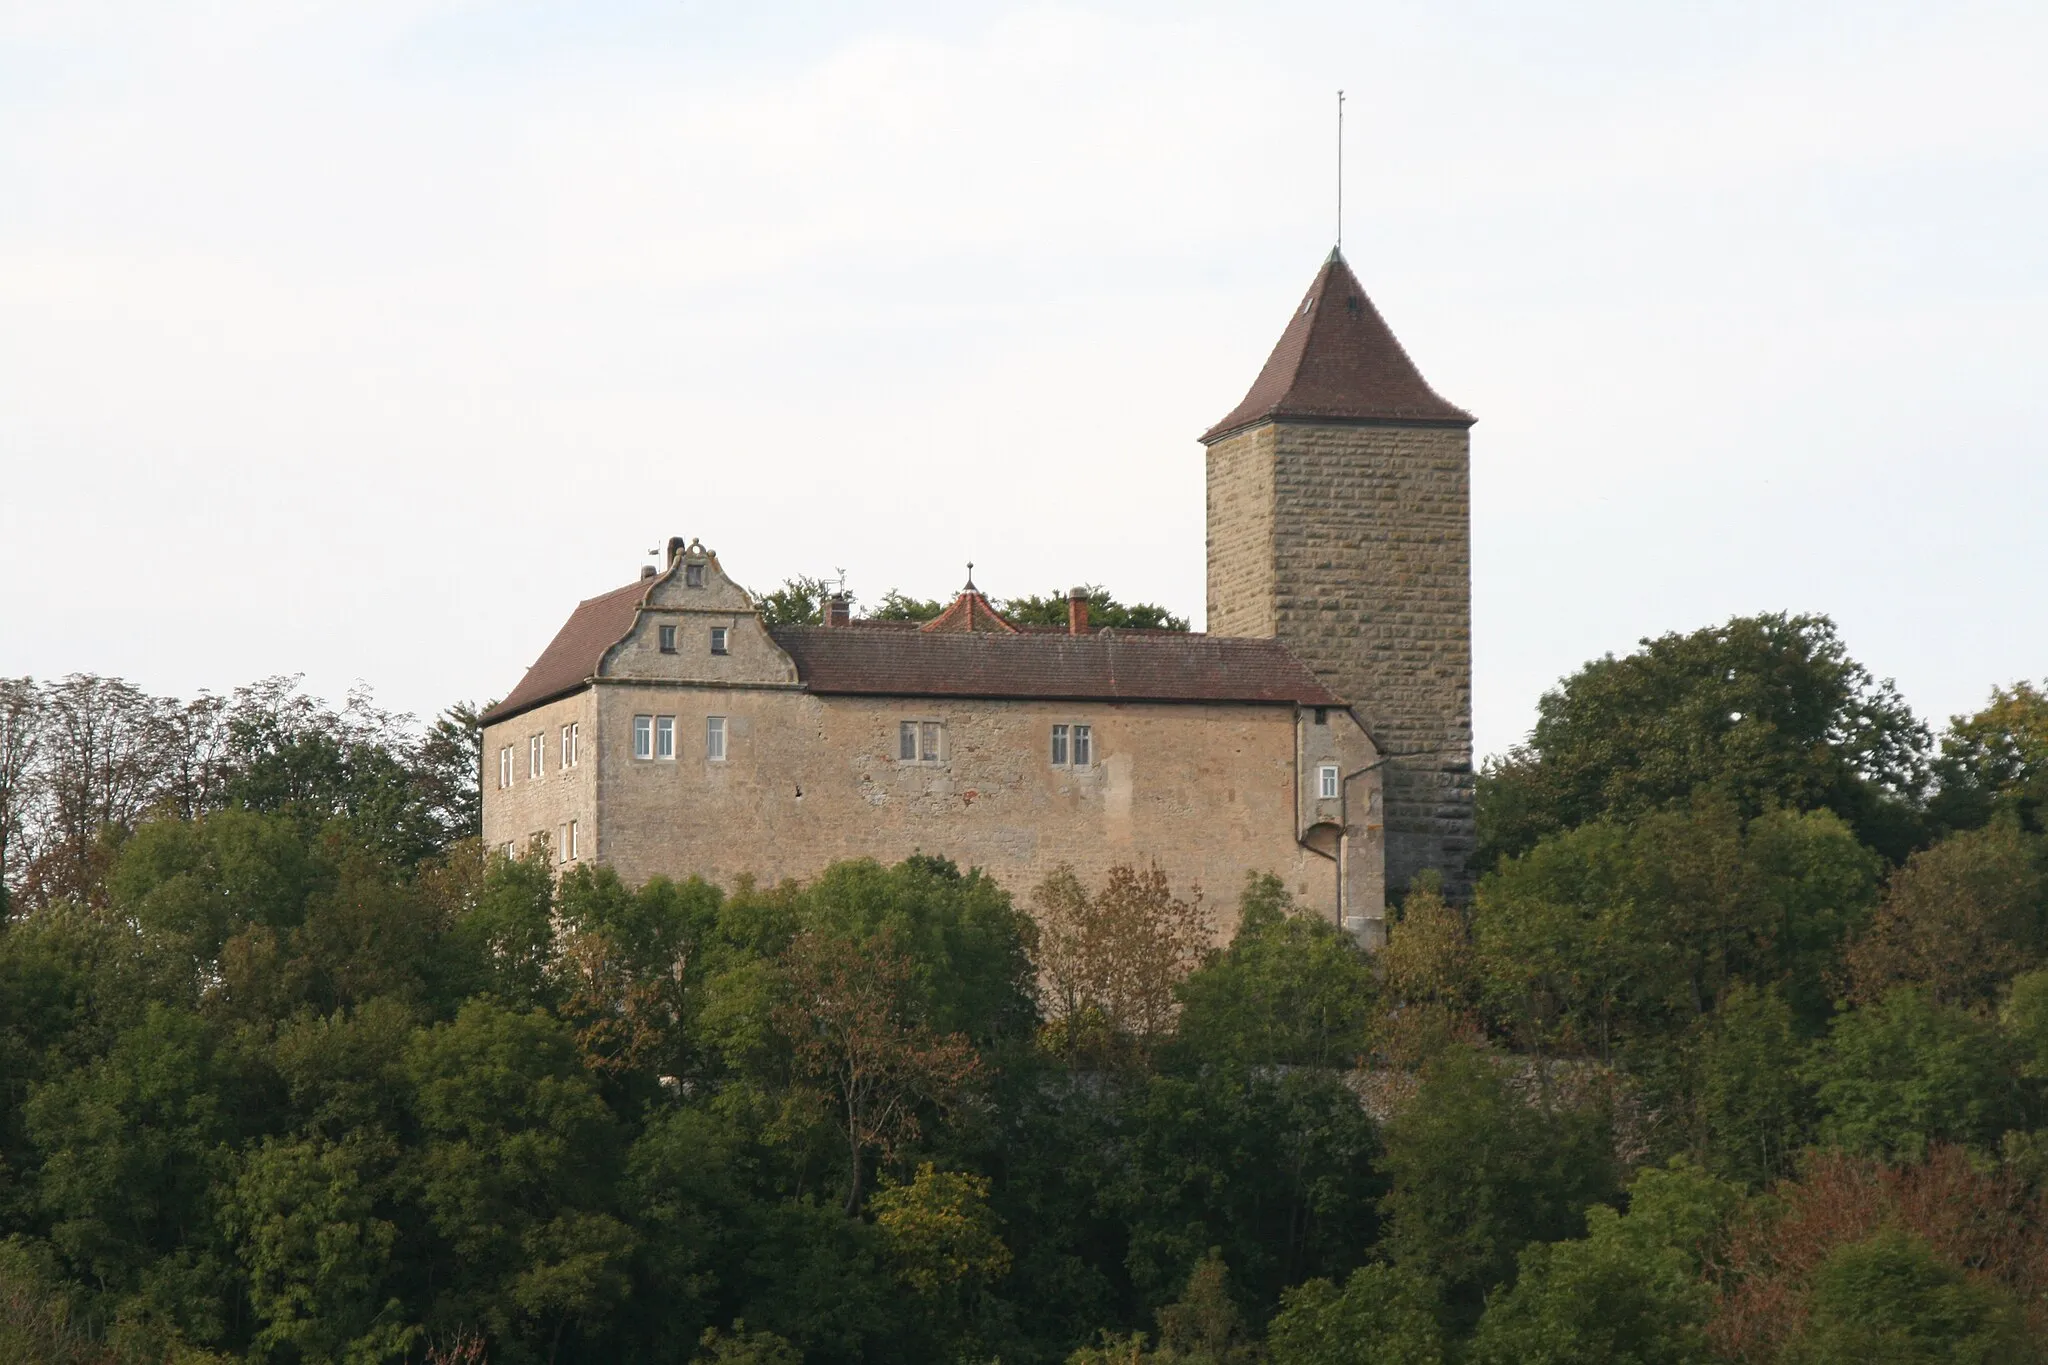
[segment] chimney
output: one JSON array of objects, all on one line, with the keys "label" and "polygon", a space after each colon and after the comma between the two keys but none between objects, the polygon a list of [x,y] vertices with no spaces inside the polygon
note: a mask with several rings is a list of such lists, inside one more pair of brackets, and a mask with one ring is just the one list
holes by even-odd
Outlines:
[{"label": "chimney", "polygon": [[1068,594],[1068,628],[1070,635],[1081,636],[1089,633],[1089,615],[1088,592],[1085,587],[1073,587]]},{"label": "chimney", "polygon": [[642,565],[640,572],[640,578],[644,580],[652,578],[657,576],[658,570],[652,565]]},{"label": "chimney", "polygon": [[829,627],[844,627],[850,625],[850,600],[844,592],[834,592],[826,597],[824,605],[824,624]]}]

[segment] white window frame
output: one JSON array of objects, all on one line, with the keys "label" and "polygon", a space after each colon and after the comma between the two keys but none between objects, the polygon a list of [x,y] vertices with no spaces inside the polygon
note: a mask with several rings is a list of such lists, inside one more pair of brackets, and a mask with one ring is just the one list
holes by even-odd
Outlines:
[{"label": "white window frame", "polygon": [[1318,773],[1318,799],[1323,800],[1339,799],[1341,795],[1341,773],[1338,765],[1326,763],[1319,766]]},{"label": "white window frame", "polygon": [[566,863],[569,859],[569,827],[566,823],[558,827],[558,837],[556,843],[557,863]]},{"label": "white window frame", "polygon": [[576,861],[579,857],[579,829],[577,820],[572,819],[567,824],[567,861]]},{"label": "white window frame", "polygon": [[721,763],[727,761],[729,732],[728,718],[722,715],[706,716],[705,736],[707,761]]},{"label": "white window frame", "polygon": [[[940,766],[950,761],[950,748],[947,722],[936,718],[921,717],[900,720],[898,728],[897,762],[927,766]],[[911,757],[903,756],[906,745],[911,751]]]},{"label": "white window frame", "polygon": [[510,788],[513,782],[514,770],[513,746],[508,745],[500,747],[498,785],[500,790]]},{"label": "white window frame", "polygon": [[637,760],[651,760],[653,756],[653,735],[654,717],[650,715],[636,715],[633,719],[633,757]]},{"label": "white window frame", "polygon": [[1093,767],[1093,744],[1092,723],[1075,723],[1070,725],[1070,746],[1072,765],[1077,770]]},{"label": "white window frame", "polygon": [[544,774],[545,735],[542,733],[531,736],[529,740],[529,779],[540,779]]},{"label": "white window frame", "polygon": [[654,719],[654,745],[653,756],[658,761],[673,761],[676,757],[675,734],[675,715],[656,715]]},{"label": "white window frame", "polygon": [[711,626],[709,633],[711,654],[719,656],[730,655],[730,628],[725,626]]},{"label": "white window frame", "polygon": [[1070,726],[1065,723],[1054,723],[1051,727],[1050,750],[1050,762],[1053,767],[1070,767],[1070,753],[1069,742]]},{"label": "white window frame", "polygon": [[579,757],[579,727],[576,722],[562,725],[560,731],[560,744],[559,767],[564,770],[577,767]]}]

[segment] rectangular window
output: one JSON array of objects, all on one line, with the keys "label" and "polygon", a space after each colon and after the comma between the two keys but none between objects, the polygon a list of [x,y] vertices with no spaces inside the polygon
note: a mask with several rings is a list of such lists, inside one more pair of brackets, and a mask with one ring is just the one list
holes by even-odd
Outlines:
[{"label": "rectangular window", "polygon": [[671,624],[666,624],[658,627],[658,642],[660,653],[676,653],[676,637],[677,627]]},{"label": "rectangular window", "polygon": [[1319,797],[1326,800],[1339,798],[1340,793],[1340,772],[1337,765],[1322,765],[1319,770]]},{"label": "rectangular window", "polygon": [[633,754],[636,759],[650,759],[653,754],[653,717],[648,715],[636,715],[633,722]]},{"label": "rectangular window", "polygon": [[724,655],[728,653],[728,628],[723,626],[715,626],[710,628],[710,652],[714,655]]},{"label": "rectangular window", "polygon": [[727,739],[726,718],[722,716],[709,716],[706,722],[706,756],[709,761],[720,762],[725,761],[727,754]]},{"label": "rectangular window", "polygon": [[558,827],[558,834],[556,844],[557,859],[559,863],[566,863],[569,858],[569,839],[568,828],[566,824]]},{"label": "rectangular window", "polygon": [[675,756],[675,716],[656,716],[655,721],[655,758],[666,760],[673,760]]},{"label": "rectangular window", "polygon": [[561,727],[560,736],[560,767],[565,769],[577,766],[578,760],[578,724],[572,723]]},{"label": "rectangular window", "polygon": [[507,841],[503,847],[504,856],[509,860],[516,859],[516,846],[514,841]]},{"label": "rectangular window", "polygon": [[1073,762],[1076,769],[1092,765],[1092,729],[1090,725],[1078,724],[1072,726],[1072,740]]},{"label": "rectangular window", "polygon": [[538,778],[543,775],[544,761],[544,735],[533,735],[529,742],[529,778]]},{"label": "rectangular window", "polygon": [[695,588],[702,588],[705,582],[704,573],[704,565],[700,563],[686,564],[684,579],[686,587]]},{"label": "rectangular window", "polygon": [[511,746],[505,746],[500,749],[499,762],[499,775],[498,784],[501,789],[511,787],[513,779],[513,750]]},{"label": "rectangular window", "polygon": [[1051,743],[1051,765],[1063,767],[1068,765],[1069,727],[1064,724],[1054,724],[1052,728]]},{"label": "rectangular window", "polygon": [[578,822],[573,820],[568,823],[567,830],[567,855],[569,860],[573,861],[579,858],[579,837]]},{"label": "rectangular window", "polygon": [[916,762],[918,753],[918,721],[902,721],[899,727],[899,760],[905,762]]}]

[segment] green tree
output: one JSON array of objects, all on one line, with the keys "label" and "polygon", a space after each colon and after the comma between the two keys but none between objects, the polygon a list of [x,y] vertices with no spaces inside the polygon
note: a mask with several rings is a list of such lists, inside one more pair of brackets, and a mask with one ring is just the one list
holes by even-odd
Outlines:
[{"label": "green tree", "polygon": [[[1126,605],[1115,599],[1102,585],[1085,585],[1090,625],[1092,629],[1121,628],[1188,631],[1189,622],[1160,605],[1143,603]],[[1069,594],[1063,590],[1042,596],[1027,595],[1004,600],[1000,605],[1001,613],[1015,624],[1065,627],[1069,620]]]},{"label": "green tree", "polygon": [[1695,1151],[1714,1174],[1755,1187],[1791,1174],[1794,1159],[1807,1142],[1813,1122],[1811,1093],[1801,1074],[1808,1047],[1796,1036],[1793,1014],[1778,991],[1739,985],[1726,996],[1719,1010],[1702,1024],[1692,1048],[1691,1064]]},{"label": "green tree", "polygon": [[835,588],[834,581],[800,575],[785,580],[781,586],[767,593],[750,592],[763,625],[768,627],[814,625],[822,624],[824,618],[823,607],[825,600]]},{"label": "green tree", "polygon": [[1709,794],[1750,818],[1772,808],[1835,810],[1865,841],[1896,858],[1909,850],[1916,825],[1912,805],[1924,786],[1929,736],[1888,682],[1879,682],[1848,655],[1832,622],[1823,616],[1770,614],[1732,619],[1721,626],[1644,640],[1636,653],[1593,661],[1543,696],[1529,743],[1483,771],[1480,783],[1481,867],[1528,849],[1544,836],[1602,819],[1628,820]]},{"label": "green tree", "polygon": [[1232,1295],[1227,1266],[1220,1252],[1213,1250],[1193,1268],[1179,1298],[1159,1309],[1160,1348],[1153,1358],[1162,1365],[1249,1365],[1257,1356],[1246,1331],[1243,1316]]},{"label": "green tree", "polygon": [[1943,1262],[1923,1240],[1895,1226],[1835,1250],[1816,1270],[1808,1295],[1808,1321],[1781,1358],[1794,1365],[2017,1365],[2041,1359],[2016,1304],[1994,1283]]},{"label": "green tree", "polygon": [[1509,1278],[1522,1246],[1571,1234],[1587,1207],[1615,1195],[1611,1141],[1602,1114],[1539,1106],[1511,1090],[1504,1070],[1511,1062],[1462,1045],[1445,1050],[1425,1067],[1418,1093],[1386,1123],[1384,1163],[1393,1186],[1381,1205],[1389,1223],[1384,1245],[1395,1263],[1441,1284],[1450,1309],[1470,1321],[1488,1290]]},{"label": "green tree", "polygon": [[1376,992],[1371,962],[1348,934],[1327,920],[1295,910],[1276,877],[1253,875],[1241,901],[1238,927],[1230,944],[1181,982],[1175,1049],[1187,1062],[1256,1065],[1344,1066],[1354,1063],[1367,1049]]},{"label": "green tree", "polygon": [[1929,812],[1943,827],[1967,829],[1984,826],[2001,814],[2008,814],[2030,832],[2044,832],[2044,812],[2048,812],[2048,687],[2023,681],[2010,688],[1995,688],[1986,708],[1970,716],[1955,716],[1941,739],[1941,752],[1934,764],[1936,787]]},{"label": "green tree", "polygon": [[1645,1247],[1618,1232],[1620,1220],[1612,1209],[1595,1208],[1588,1213],[1589,1236],[1582,1240],[1530,1245],[1520,1253],[1517,1278],[1511,1288],[1487,1304],[1467,1357],[1475,1365],[1681,1365],[1706,1359],[1702,1328],[1710,1293],[1693,1275],[1684,1255],[1675,1249]]},{"label": "green tree", "polygon": [[1267,1327],[1271,1365],[1443,1365],[1445,1344],[1434,1286],[1413,1272],[1380,1262],[1355,1270],[1340,1290],[1327,1279],[1311,1280],[1283,1295],[1281,1310]]},{"label": "green tree", "polygon": [[1918,1161],[1935,1142],[1954,1142],[1985,1151],[1994,1150],[2002,1133],[2024,1125],[2025,1112],[2018,1051],[1991,1021],[1934,1000],[1923,990],[1905,987],[1839,1017],[1808,1063],[1807,1078],[1815,1087],[1820,1115],[1819,1135],[1824,1144],[1895,1160]]},{"label": "green tree", "polygon": [[1985,828],[1958,833],[1915,855],[1892,875],[1877,913],[1866,932],[1850,947],[1846,959],[1855,998],[1873,1001],[1900,984],[1925,987],[1937,1000],[1966,1005],[1984,1005],[1993,1001],[2004,982],[2017,973],[2048,963],[2048,878],[2041,838],[2019,830],[2016,821],[2004,820]]}]

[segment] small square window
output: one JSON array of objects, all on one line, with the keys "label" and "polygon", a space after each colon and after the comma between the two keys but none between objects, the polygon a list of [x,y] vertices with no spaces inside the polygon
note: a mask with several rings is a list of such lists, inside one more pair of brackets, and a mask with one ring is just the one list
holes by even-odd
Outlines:
[{"label": "small square window", "polygon": [[702,588],[705,583],[704,565],[700,563],[690,563],[685,565],[684,578],[685,586],[691,588]]},{"label": "small square window", "polygon": [[1338,799],[1341,790],[1340,773],[1338,765],[1321,765],[1319,772],[1319,798],[1325,800]]},{"label": "small square window", "polygon": [[673,760],[675,756],[675,716],[656,716],[655,721],[655,758],[666,760]]},{"label": "small square window", "polygon": [[1077,724],[1072,727],[1072,740],[1073,762],[1076,769],[1092,765],[1092,728],[1088,725]]},{"label": "small square window", "polygon": [[710,628],[710,652],[714,655],[727,655],[729,628],[722,626],[715,626]]},{"label": "small square window", "polygon": [[543,775],[544,765],[544,735],[533,735],[529,742],[529,778],[538,778]]},{"label": "small square window", "polygon": [[918,721],[902,721],[899,727],[899,761],[916,762],[918,754]]},{"label": "small square window", "polygon": [[676,641],[677,627],[671,624],[666,624],[658,626],[658,646],[661,653],[676,653]]},{"label": "small square window", "polygon": [[639,715],[634,717],[633,728],[633,754],[636,759],[650,759],[653,754],[653,717],[648,715]]},{"label": "small square window", "polygon": [[1051,728],[1051,765],[1062,767],[1068,765],[1069,727],[1064,724],[1054,724]]},{"label": "small square window", "polygon": [[706,753],[708,761],[719,762],[725,761],[727,754],[727,744],[726,718],[722,716],[709,716],[706,723]]}]

